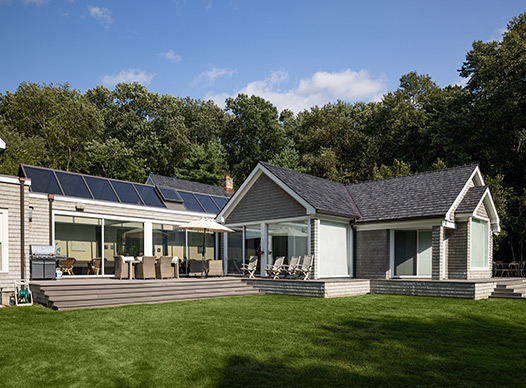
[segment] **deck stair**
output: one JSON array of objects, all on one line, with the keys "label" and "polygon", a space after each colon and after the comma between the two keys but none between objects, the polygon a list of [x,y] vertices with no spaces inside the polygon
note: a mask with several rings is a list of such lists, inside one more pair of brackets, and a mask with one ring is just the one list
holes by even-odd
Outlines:
[{"label": "deck stair", "polygon": [[242,282],[240,278],[225,277],[221,278],[199,279],[184,278],[169,280],[138,280],[96,279],[65,279],[58,281],[51,281],[31,282],[31,288],[36,302],[58,310],[107,307],[122,305],[145,303],[158,303],[178,301],[257,294],[261,292]]},{"label": "deck stair", "polygon": [[502,281],[498,283],[490,297],[491,298],[496,298],[519,299],[526,299],[526,279],[509,279],[511,280]]}]

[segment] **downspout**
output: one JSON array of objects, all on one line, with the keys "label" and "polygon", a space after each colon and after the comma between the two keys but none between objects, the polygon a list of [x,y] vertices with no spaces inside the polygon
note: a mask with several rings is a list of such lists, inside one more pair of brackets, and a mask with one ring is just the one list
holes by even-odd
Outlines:
[{"label": "downspout", "polygon": [[54,246],[53,235],[53,205],[54,195],[52,194],[48,194],[49,210],[49,245],[50,245]]},{"label": "downspout", "polygon": [[356,231],[353,225],[353,221],[350,224],[351,231],[352,245],[352,270],[353,278],[356,278],[356,260],[357,262],[356,254],[357,250],[356,243]]},{"label": "downspout", "polygon": [[21,272],[21,280],[24,281],[25,279],[25,269],[26,265],[25,260],[25,190],[24,192],[26,178],[22,177],[19,177],[20,187],[20,228],[21,226],[20,233],[20,239],[21,243],[20,248],[21,260],[20,264]]}]

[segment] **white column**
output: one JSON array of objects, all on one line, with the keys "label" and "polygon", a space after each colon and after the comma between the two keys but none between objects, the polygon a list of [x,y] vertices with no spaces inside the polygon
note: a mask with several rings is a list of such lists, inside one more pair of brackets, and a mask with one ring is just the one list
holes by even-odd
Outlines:
[{"label": "white column", "polygon": [[153,248],[153,231],[152,222],[150,221],[145,221],[144,224],[144,255],[146,256],[150,256],[154,255]]},{"label": "white column", "polygon": [[268,233],[267,226],[265,223],[261,223],[260,225],[261,241],[261,249],[263,252],[261,259],[260,271],[260,275],[263,276],[265,275],[265,269],[267,265],[267,259],[268,255],[267,251],[268,247]]}]

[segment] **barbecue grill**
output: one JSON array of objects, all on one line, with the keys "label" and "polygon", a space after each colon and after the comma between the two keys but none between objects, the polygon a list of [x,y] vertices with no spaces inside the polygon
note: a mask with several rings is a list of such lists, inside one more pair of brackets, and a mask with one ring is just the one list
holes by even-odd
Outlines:
[{"label": "barbecue grill", "polygon": [[60,258],[64,258],[64,256],[59,256],[54,254],[54,247],[51,245],[30,245],[30,267],[31,279],[55,279],[56,260]]}]

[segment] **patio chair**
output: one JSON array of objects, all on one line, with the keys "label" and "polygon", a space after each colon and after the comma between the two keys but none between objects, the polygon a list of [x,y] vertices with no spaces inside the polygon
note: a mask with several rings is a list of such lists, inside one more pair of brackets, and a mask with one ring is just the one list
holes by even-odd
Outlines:
[{"label": "patio chair", "polygon": [[206,263],[203,263],[202,260],[189,260],[188,265],[189,263],[189,269],[188,276],[200,277],[201,276],[205,274],[206,268]]},{"label": "patio chair", "polygon": [[248,264],[243,264],[241,268],[243,272],[243,277],[247,277],[247,275],[249,279],[254,278],[255,273],[257,269],[258,257],[259,256],[250,256],[250,258]]},{"label": "patio chair", "polygon": [[155,263],[155,268],[156,278],[158,279],[173,278],[174,276],[174,271],[172,265],[172,261],[173,257],[171,256],[161,256]]},{"label": "patio chair", "polygon": [[135,267],[135,277],[145,279],[149,278],[151,279],[156,278],[156,274],[155,263],[157,258],[154,256],[143,256],[141,262],[137,263]]},{"label": "patio chair", "polygon": [[[87,272],[88,276],[91,272],[92,273],[96,275],[99,275],[102,270],[102,259],[99,257],[97,257],[88,262],[88,270]],[[105,264],[106,263],[107,259],[104,259]]]},{"label": "patio chair", "polygon": [[[116,255],[118,256],[114,256],[114,265],[115,269],[114,278],[123,279],[123,278],[128,279],[129,277],[129,266],[128,262],[125,261],[123,256],[121,255]],[[134,273],[134,268],[132,265],[132,278]]]},{"label": "patio chair", "polygon": [[288,277],[291,278],[295,275],[297,270],[301,267],[300,262],[300,260],[301,256],[292,256],[289,264],[284,266],[283,271],[282,270],[284,277]]},{"label": "patio chair", "polygon": [[310,280],[311,274],[312,276],[313,264],[313,256],[311,255],[304,255],[302,264],[301,265],[298,269],[296,273],[297,278],[301,278],[304,280]]},{"label": "patio chair", "polygon": [[221,260],[208,260],[207,263],[207,268],[206,275],[209,276],[223,276],[223,261]]},{"label": "patio chair", "polygon": [[76,259],[72,257],[67,257],[67,258],[61,261],[61,269],[63,273],[64,274],[68,273],[68,274],[73,276],[75,275],[73,271],[74,266],[76,261]]},{"label": "patio chair", "polygon": [[275,259],[274,264],[267,265],[267,268],[265,268],[266,273],[268,277],[272,277],[272,279],[278,279],[283,268],[283,264],[285,257],[286,256],[280,256]]},{"label": "patio chair", "polygon": [[526,275],[526,261],[521,261],[519,265],[519,273],[521,277],[525,277]]}]

